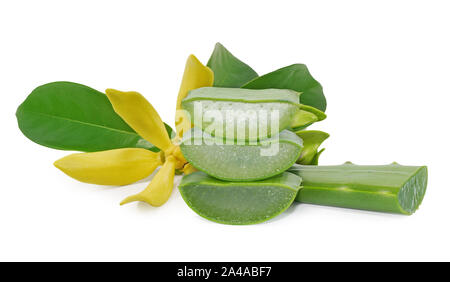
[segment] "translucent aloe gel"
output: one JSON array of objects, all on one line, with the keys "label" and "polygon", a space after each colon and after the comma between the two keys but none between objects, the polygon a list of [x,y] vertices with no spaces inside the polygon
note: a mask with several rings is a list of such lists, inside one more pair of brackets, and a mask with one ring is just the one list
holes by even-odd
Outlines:
[{"label": "translucent aloe gel", "polygon": [[247,141],[241,144],[234,140],[227,140],[212,136],[206,133],[194,128],[185,136],[180,146],[183,155],[193,166],[202,171],[219,179],[233,181],[250,181],[264,179],[282,173],[294,164],[299,157],[302,149],[302,140],[293,132],[286,130],[271,138],[253,143]]}]

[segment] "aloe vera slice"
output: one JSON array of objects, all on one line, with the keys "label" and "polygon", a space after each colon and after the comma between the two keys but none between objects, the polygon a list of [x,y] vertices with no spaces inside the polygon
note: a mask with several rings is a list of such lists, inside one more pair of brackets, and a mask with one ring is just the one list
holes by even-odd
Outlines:
[{"label": "aloe vera slice", "polygon": [[196,168],[219,179],[233,181],[250,181],[264,179],[279,174],[283,172],[293,165],[300,155],[303,141],[293,132],[285,130],[273,138],[253,143],[248,142],[242,143],[232,140],[225,140],[214,137],[206,133],[194,128],[184,136],[183,140],[180,147],[184,157]]},{"label": "aloe vera slice", "polygon": [[252,224],[259,223],[270,219],[280,214],[289,207],[294,200],[301,185],[301,178],[294,174],[286,172],[274,177],[260,181],[250,182],[228,182],[219,180],[209,176],[201,171],[184,176],[179,186],[180,193],[189,207],[199,215],[209,220],[220,223],[237,225]]},{"label": "aloe vera slice", "polygon": [[233,88],[204,87],[190,91],[188,95],[182,102],[182,106],[189,114],[192,122],[196,127],[200,128],[214,136],[223,137],[230,139],[243,139],[250,140],[263,139],[290,127],[293,118],[299,110],[298,98],[299,93],[291,90],[272,89],[256,90]]},{"label": "aloe vera slice", "polygon": [[326,114],[319,110],[313,107],[305,105],[300,105],[300,110],[296,113],[291,122],[291,127],[293,131],[297,131],[305,128],[316,122],[324,120],[326,118]]},{"label": "aloe vera slice", "polygon": [[427,183],[427,166],[404,166],[394,163],[390,165],[376,165],[372,166],[364,165],[355,165],[347,162],[346,164],[334,166],[320,166],[298,165],[293,166],[289,171],[299,175],[303,180],[302,185],[303,187],[297,196],[296,201],[307,203],[376,211],[405,214],[409,215],[415,212],[423,200],[425,194]]}]

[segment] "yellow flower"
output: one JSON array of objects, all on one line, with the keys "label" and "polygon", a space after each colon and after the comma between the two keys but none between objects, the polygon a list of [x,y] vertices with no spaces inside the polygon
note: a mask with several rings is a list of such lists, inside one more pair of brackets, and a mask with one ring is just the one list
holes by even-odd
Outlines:
[{"label": "yellow flower", "polygon": [[104,185],[124,185],[129,184],[149,176],[157,167],[163,165],[146,188],[140,193],[128,197],[122,201],[120,205],[135,201],[143,201],[153,206],[161,206],[167,201],[173,188],[173,180],[176,169],[188,174],[196,170],[185,159],[177,145],[184,132],[191,128],[191,123],[185,112],[181,111],[181,100],[185,98],[190,90],[213,85],[213,71],[205,66],[194,56],[190,55],[187,61],[177,100],[175,121],[177,133],[175,139],[171,140],[159,115],[150,103],[138,92],[124,92],[112,89],[107,89],[106,94],[117,114],[142,137],[162,150],[157,153],[137,148],[124,148],[98,152],[73,154],[57,160],[54,165],[68,175],[82,182]]}]

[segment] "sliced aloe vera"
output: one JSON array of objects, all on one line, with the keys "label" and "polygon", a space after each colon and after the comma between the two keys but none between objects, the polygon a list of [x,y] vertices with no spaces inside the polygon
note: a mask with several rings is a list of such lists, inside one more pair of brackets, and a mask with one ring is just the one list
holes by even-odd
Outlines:
[{"label": "sliced aloe vera", "polygon": [[285,129],[290,127],[293,118],[299,110],[298,98],[299,93],[291,90],[272,89],[256,90],[233,88],[205,87],[190,91],[188,95],[182,102],[182,106],[190,115],[191,120],[195,127],[200,128],[214,136],[223,137],[230,139],[240,139],[251,140],[264,139]]},{"label": "sliced aloe vera", "polygon": [[301,105],[300,110],[296,113],[291,122],[291,127],[293,131],[297,131],[305,128],[316,122],[324,120],[326,118],[326,114],[319,110],[313,107],[305,105]]},{"label": "sliced aloe vera", "polygon": [[270,219],[280,214],[289,207],[294,200],[301,185],[301,178],[294,174],[286,172],[274,177],[260,181],[250,182],[230,182],[218,180],[202,172],[196,172],[184,176],[179,186],[179,190],[184,200],[191,209],[201,216],[209,220],[220,223],[237,225],[252,224],[259,223]]},{"label": "sliced aloe vera", "polygon": [[397,164],[369,166],[367,165],[355,165],[347,162],[346,164],[334,166],[323,166],[295,165],[289,171],[299,175],[303,180],[302,185],[303,187],[297,196],[296,201],[307,203],[385,212],[407,214],[409,215],[415,212],[423,200],[425,194],[427,183],[427,166],[402,166]]},{"label": "sliced aloe vera", "polygon": [[264,179],[279,174],[283,172],[293,165],[300,155],[302,147],[302,139],[298,137],[295,133],[285,130],[275,137],[261,141],[253,142],[246,141],[241,143],[234,140],[226,140],[214,137],[198,129],[194,128],[184,136],[183,140],[180,146],[182,152],[185,158],[196,168],[219,179],[233,181],[250,181]]}]

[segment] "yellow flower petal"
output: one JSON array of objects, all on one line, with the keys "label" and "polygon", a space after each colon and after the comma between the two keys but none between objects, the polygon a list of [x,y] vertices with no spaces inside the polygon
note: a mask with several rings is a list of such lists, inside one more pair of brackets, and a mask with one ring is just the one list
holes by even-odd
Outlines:
[{"label": "yellow flower petal", "polygon": [[116,113],[124,119],[128,125],[134,129],[139,135],[163,151],[168,149],[172,144],[164,125],[158,113],[153,107],[140,93],[132,91],[130,92],[123,92],[112,89],[107,89],[106,94],[111,102]]},{"label": "yellow flower petal", "polygon": [[125,185],[135,182],[148,176],[161,164],[160,153],[155,153],[145,149],[135,148],[124,148],[98,152],[88,153],[78,153],[69,155],[56,161],[54,165],[69,176],[82,182],[103,185]]},{"label": "yellow flower petal", "polygon": [[190,174],[194,172],[198,171],[196,168],[189,163],[187,163],[183,168],[183,173],[186,175]]},{"label": "yellow flower petal", "polygon": [[194,55],[190,55],[187,60],[177,100],[175,121],[176,127],[177,137],[182,137],[184,132],[187,132],[191,127],[191,122],[187,116],[185,111],[181,110],[181,102],[187,95],[190,90],[196,89],[202,87],[212,86],[213,84],[214,76],[213,71],[209,68],[203,65]]},{"label": "yellow flower petal", "polygon": [[175,159],[173,156],[169,156],[164,164],[161,168],[156,174],[149,184],[146,189],[139,193],[128,197],[121,202],[121,205],[136,201],[142,201],[147,203],[153,206],[160,206],[164,204],[169,198],[173,188],[174,175],[175,171]]}]

